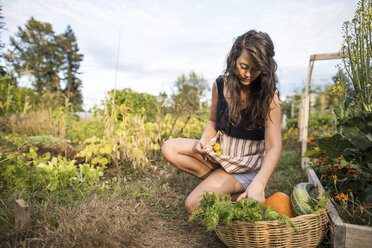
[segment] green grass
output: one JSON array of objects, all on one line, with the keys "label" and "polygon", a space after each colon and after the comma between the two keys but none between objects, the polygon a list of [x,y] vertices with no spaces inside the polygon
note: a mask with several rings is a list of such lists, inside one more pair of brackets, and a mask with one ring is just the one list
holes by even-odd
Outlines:
[{"label": "green grass", "polygon": [[307,176],[305,171],[301,167],[301,158],[300,154],[296,151],[282,151],[281,155],[280,160],[266,187],[266,197],[267,197],[276,192],[282,192],[288,195],[290,195],[293,186],[301,182],[307,182]]}]

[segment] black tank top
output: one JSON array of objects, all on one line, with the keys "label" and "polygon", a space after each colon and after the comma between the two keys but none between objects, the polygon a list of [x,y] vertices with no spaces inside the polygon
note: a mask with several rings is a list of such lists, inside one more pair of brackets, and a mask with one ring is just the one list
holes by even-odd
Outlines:
[{"label": "black tank top", "polygon": [[236,127],[230,124],[228,120],[228,104],[225,98],[223,93],[224,85],[224,81],[221,75],[216,80],[217,87],[218,93],[218,101],[216,114],[216,118],[215,129],[218,131],[222,131],[226,134],[233,137],[252,140],[263,140],[264,138],[265,129],[264,127],[247,130],[248,126],[249,128],[250,121],[248,117],[242,109],[242,117],[240,123]]}]

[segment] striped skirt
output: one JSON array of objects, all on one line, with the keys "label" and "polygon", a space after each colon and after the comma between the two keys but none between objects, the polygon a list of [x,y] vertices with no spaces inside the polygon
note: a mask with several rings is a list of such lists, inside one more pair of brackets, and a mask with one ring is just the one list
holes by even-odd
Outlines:
[{"label": "striped skirt", "polygon": [[[260,168],[263,160],[264,152],[265,147],[264,140],[250,140],[231,137],[223,133],[219,133],[211,139],[210,143],[205,146],[204,149],[207,159],[222,166],[226,172],[231,173],[246,173],[254,171]],[[213,149],[214,143],[220,143],[221,147],[221,154],[217,153]]]}]

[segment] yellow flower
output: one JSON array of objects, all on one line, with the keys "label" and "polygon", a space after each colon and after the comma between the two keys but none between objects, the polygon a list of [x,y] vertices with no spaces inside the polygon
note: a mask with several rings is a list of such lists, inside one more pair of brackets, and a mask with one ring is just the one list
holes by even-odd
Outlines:
[{"label": "yellow flower", "polygon": [[215,143],[213,146],[213,150],[216,152],[221,150],[221,145],[219,143]]}]

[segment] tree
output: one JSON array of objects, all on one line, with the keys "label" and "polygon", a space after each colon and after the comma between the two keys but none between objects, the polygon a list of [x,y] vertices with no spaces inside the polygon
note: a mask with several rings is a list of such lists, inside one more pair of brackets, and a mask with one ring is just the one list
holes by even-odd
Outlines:
[{"label": "tree", "polygon": [[18,27],[18,31],[15,36],[10,38],[11,45],[11,49],[5,57],[11,64],[15,72],[20,76],[26,74],[31,74],[34,78],[33,86],[39,94],[45,93],[46,91],[55,92],[60,89],[60,83],[58,75],[59,69],[61,67],[63,58],[61,54],[57,49],[55,35],[51,25],[52,24],[40,22],[32,18],[25,24],[25,29]]},{"label": "tree", "polygon": [[76,38],[74,33],[70,26],[68,26],[65,32],[57,37],[57,40],[59,45],[60,51],[63,55],[63,64],[61,69],[64,76],[63,80],[65,81],[66,85],[63,91],[65,93],[77,110],[82,110],[82,104],[83,102],[81,90],[82,82],[78,77],[80,65],[80,63],[83,59],[83,55],[79,53],[79,50]]},{"label": "tree", "polygon": [[204,96],[205,92],[209,90],[209,87],[206,81],[202,76],[198,76],[195,72],[191,71],[188,76],[182,75],[178,77],[175,83],[176,89],[178,91],[171,96],[174,103],[178,107],[178,111],[183,112],[194,113],[196,110],[201,109],[202,105],[201,102],[201,98]]},{"label": "tree", "polygon": [[[47,93],[58,93],[58,95],[64,94],[70,101],[74,105],[77,110],[81,110],[82,100],[82,94],[80,89],[83,82],[78,78],[80,63],[84,56],[80,54],[75,35],[69,25],[63,34],[57,35],[53,30],[52,25],[46,22],[41,22],[31,18],[26,24],[24,28],[18,27],[18,31],[15,36],[10,38],[11,46],[4,58],[9,62],[13,70],[19,76],[28,75],[32,75],[32,83],[36,91],[41,95]],[[65,87],[61,87],[64,82]]]}]

